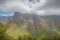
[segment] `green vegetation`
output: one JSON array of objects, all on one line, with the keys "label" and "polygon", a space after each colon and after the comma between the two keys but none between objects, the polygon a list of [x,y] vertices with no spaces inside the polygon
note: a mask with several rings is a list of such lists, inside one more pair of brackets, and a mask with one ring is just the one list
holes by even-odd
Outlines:
[{"label": "green vegetation", "polygon": [[[1,22],[0,25],[0,40],[60,40],[60,32],[58,33],[57,34],[56,30],[43,28],[40,29],[40,34],[39,34],[36,32],[35,31],[36,35],[32,35],[34,34],[28,32],[26,28],[25,26],[24,28],[25,25],[22,26],[22,24],[19,28],[16,24],[7,25],[3,25]],[[56,29],[59,31],[60,31],[60,27],[59,25]]]}]

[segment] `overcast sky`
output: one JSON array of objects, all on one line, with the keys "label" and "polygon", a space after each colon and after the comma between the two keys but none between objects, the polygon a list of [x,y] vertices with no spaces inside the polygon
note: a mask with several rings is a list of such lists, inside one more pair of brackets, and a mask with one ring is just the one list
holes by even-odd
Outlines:
[{"label": "overcast sky", "polygon": [[60,15],[60,0],[0,0],[0,12],[11,12],[11,14],[17,11],[21,13],[28,13],[32,14],[35,13],[33,14],[46,15]]}]

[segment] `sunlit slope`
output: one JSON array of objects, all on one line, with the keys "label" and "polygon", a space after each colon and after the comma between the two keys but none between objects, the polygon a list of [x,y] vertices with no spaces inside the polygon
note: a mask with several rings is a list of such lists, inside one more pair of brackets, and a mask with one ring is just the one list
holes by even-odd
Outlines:
[{"label": "sunlit slope", "polygon": [[[9,25],[9,27],[6,32],[9,36],[15,39],[16,39],[20,36],[27,35],[29,35],[30,32],[29,33],[26,27],[26,25],[22,25],[18,26],[15,24],[11,24],[13,25]],[[56,28],[51,29],[43,27],[38,31],[37,29],[35,30],[33,30],[35,31],[29,29],[29,30],[34,32],[31,33],[35,33],[32,35],[38,37],[39,36],[43,33],[44,33],[49,36],[50,35],[58,33],[58,31],[57,30],[53,30]],[[39,34],[39,32],[40,32],[40,33]]]},{"label": "sunlit slope", "polygon": [[22,36],[25,35],[23,34],[28,35],[28,33],[26,29],[25,25],[21,25],[20,27],[16,27],[18,26],[14,24],[13,25],[9,25],[11,26],[7,29],[6,33],[10,36],[17,39],[17,38],[20,34]]}]

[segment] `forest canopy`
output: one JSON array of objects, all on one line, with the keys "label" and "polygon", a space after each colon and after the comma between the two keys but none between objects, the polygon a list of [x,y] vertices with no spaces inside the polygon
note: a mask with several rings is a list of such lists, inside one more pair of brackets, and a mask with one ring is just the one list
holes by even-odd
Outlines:
[{"label": "forest canopy", "polygon": [[[36,30],[36,33],[35,31],[36,34],[31,34],[33,33],[26,31],[28,30],[21,25],[19,28],[16,24],[7,25],[3,25],[1,22],[0,25],[0,40],[60,40],[60,34],[55,31],[54,31],[50,29],[49,30],[45,28],[45,30],[43,27],[41,31],[40,29],[41,33],[39,35]],[[59,31],[60,26],[59,25],[57,28],[59,32],[60,30]]]}]

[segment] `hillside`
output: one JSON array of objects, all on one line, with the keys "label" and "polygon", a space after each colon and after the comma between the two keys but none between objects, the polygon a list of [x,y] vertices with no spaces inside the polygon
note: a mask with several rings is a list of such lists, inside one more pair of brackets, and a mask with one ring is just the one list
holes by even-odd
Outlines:
[{"label": "hillside", "polygon": [[[19,27],[20,25],[25,25],[26,29],[28,30],[28,32],[31,32],[32,34],[35,34],[35,33],[37,31],[38,33],[37,33],[38,34],[40,33],[41,28],[49,28],[49,29],[55,29],[57,27],[55,26],[55,20],[53,19],[54,17],[53,18],[49,16],[40,16],[40,15],[36,15],[36,14],[23,14],[23,13],[15,12],[15,15],[12,17],[12,19],[9,20],[8,24],[17,24]],[[57,21],[56,21],[57,22]],[[36,30],[36,31],[35,30]]]},{"label": "hillside", "polygon": [[[57,16],[57,15],[47,15],[47,16],[36,15],[36,14],[24,14],[19,12],[15,12],[14,16],[12,16],[10,17],[10,16],[0,17],[0,22],[2,22],[2,24],[0,23],[1,32],[2,34],[1,34],[3,39],[6,39],[6,40],[25,40],[26,37],[26,40],[35,40],[35,39],[38,40],[38,39],[41,40],[46,38],[46,40],[47,40],[47,38],[51,40],[51,39],[55,39],[55,38],[53,38],[53,37],[55,37],[60,35],[60,26],[59,25],[60,22],[59,22],[60,19],[59,19],[60,16]],[[6,25],[4,23],[6,23]],[[3,29],[5,29],[3,30]],[[57,38],[57,39],[59,39]],[[7,21],[8,20],[8,21]],[[3,24],[4,24],[4,25]],[[2,27],[3,26],[3,27]],[[3,36],[4,35],[4,36]],[[23,38],[22,37],[23,37]],[[51,38],[52,37],[52,38]]]}]

